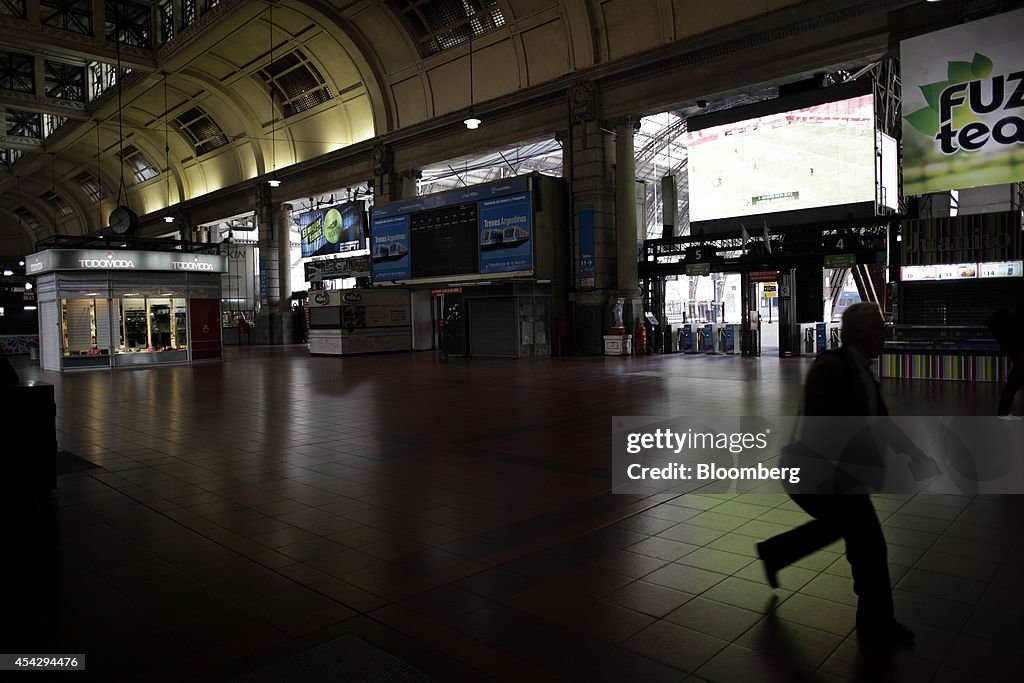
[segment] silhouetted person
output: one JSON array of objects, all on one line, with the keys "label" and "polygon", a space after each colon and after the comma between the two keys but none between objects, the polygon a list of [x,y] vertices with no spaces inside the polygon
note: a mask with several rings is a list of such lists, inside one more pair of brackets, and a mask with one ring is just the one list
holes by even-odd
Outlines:
[{"label": "silhouetted person", "polygon": [[[818,494],[792,493],[791,498],[814,519],[806,524],[758,544],[757,549],[772,588],[778,587],[777,574],[782,568],[840,539],[844,539],[858,601],[856,624],[859,639],[901,646],[913,646],[914,633],[895,620],[885,537],[868,493],[843,493],[844,490],[863,491],[848,479],[841,481],[838,471],[829,493]],[[846,308],[842,318],[842,347],[819,354],[809,373],[805,387],[805,415],[810,416],[884,416],[888,413],[869,363],[882,352],[885,333],[884,321],[876,304],[860,303]],[[900,433],[905,442],[897,447],[918,457],[924,456]]]},{"label": "silhouetted person", "polygon": [[986,320],[985,324],[992,331],[993,335],[999,343],[1001,351],[1010,356],[1012,364],[1006,383],[1000,395],[997,411],[998,416],[1007,416],[1011,415],[1013,401],[1017,392],[1024,384],[1024,310],[1018,309],[1012,313],[1005,309],[1001,309]]}]

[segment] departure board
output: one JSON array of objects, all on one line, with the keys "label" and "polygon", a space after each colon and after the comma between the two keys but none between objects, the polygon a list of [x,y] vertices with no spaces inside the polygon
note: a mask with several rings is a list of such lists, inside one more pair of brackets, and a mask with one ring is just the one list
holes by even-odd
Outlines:
[{"label": "departure board", "polygon": [[478,203],[475,201],[413,213],[409,217],[411,256],[411,278],[424,278],[475,273],[479,272],[479,248]]}]

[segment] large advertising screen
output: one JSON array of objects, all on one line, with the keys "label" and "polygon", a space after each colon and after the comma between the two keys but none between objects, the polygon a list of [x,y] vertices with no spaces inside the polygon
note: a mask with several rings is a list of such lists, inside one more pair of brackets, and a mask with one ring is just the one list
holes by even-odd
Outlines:
[{"label": "large advertising screen", "polygon": [[326,208],[301,213],[299,217],[299,226],[302,258],[343,252],[362,248],[365,232],[365,213],[362,201],[353,201]]},{"label": "large advertising screen", "polygon": [[872,94],[857,96],[702,128],[692,126],[687,135],[689,167],[690,222],[696,222],[849,204],[874,203],[876,199],[874,106]]},{"label": "large advertising screen", "polygon": [[478,277],[503,274],[524,274],[534,269],[533,203],[528,177],[521,177],[428,196],[374,208],[371,217],[371,250],[372,278],[374,282],[417,280],[426,281],[457,277]]},{"label": "large advertising screen", "polygon": [[1023,9],[1002,14],[902,41],[900,49],[902,93],[904,194],[913,195],[1024,181],[1024,13]]}]

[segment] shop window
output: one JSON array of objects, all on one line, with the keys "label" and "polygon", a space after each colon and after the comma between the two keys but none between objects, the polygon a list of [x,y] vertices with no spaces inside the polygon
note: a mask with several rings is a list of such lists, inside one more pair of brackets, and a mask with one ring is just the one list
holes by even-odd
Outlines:
[{"label": "shop window", "polygon": [[124,298],[120,302],[121,343],[118,347],[118,353],[152,352],[187,349],[187,316],[184,298],[146,298]]},{"label": "shop window", "polygon": [[91,298],[61,299],[61,328],[64,356],[84,356],[107,355],[110,344],[110,324],[108,304],[106,299]]}]

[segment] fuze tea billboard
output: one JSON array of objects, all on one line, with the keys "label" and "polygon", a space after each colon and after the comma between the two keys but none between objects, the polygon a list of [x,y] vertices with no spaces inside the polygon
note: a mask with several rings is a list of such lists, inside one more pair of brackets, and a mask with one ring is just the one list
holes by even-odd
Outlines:
[{"label": "fuze tea billboard", "polygon": [[901,42],[904,194],[911,195],[1024,181],[1024,10],[1017,10],[910,39]]}]

